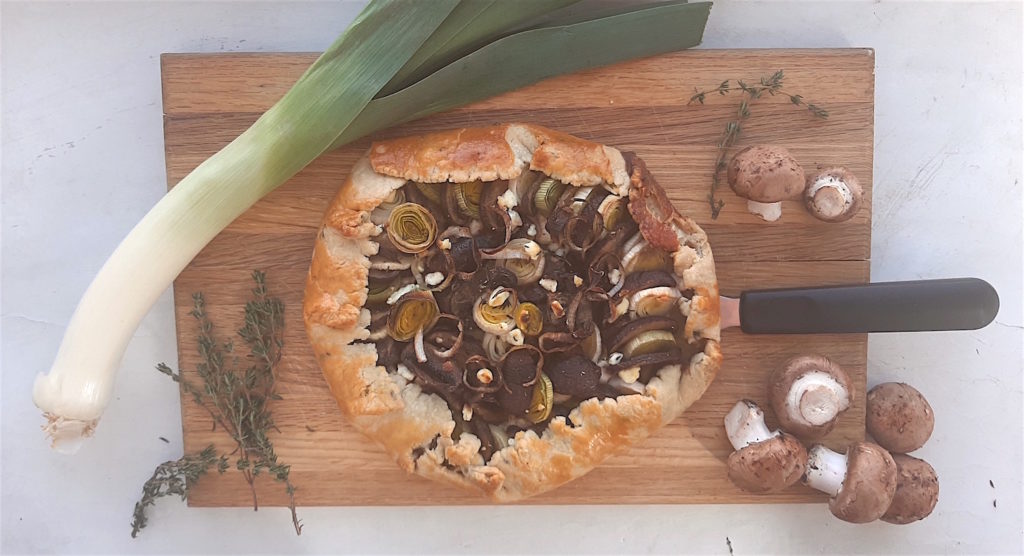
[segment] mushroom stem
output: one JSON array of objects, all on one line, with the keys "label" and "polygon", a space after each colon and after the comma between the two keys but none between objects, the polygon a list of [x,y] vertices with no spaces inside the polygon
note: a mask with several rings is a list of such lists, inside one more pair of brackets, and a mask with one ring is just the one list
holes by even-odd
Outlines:
[{"label": "mushroom stem", "polygon": [[807,486],[828,494],[832,497],[836,496],[840,490],[847,473],[847,456],[833,451],[822,445],[815,445],[808,451],[808,463],[806,469],[804,482]]},{"label": "mushroom stem", "polygon": [[852,192],[847,184],[832,175],[825,175],[820,178],[809,187],[806,196],[821,215],[827,218],[836,218],[842,215],[854,201]]},{"label": "mushroom stem", "polygon": [[802,376],[794,382],[787,394],[785,402],[786,409],[790,419],[805,424],[813,426],[821,426],[835,419],[839,413],[849,407],[849,393],[844,386],[828,373],[817,371],[813,371]]},{"label": "mushroom stem", "polygon": [[724,420],[727,437],[735,450],[739,450],[745,447],[774,437],[778,435],[779,431],[770,431],[765,424],[763,411],[754,403],[748,400],[743,400],[736,403],[726,416]]},{"label": "mushroom stem", "polygon": [[782,202],[765,203],[749,200],[748,199],[747,206],[749,212],[760,216],[763,220],[771,222],[778,220],[781,216],[782,210]]}]

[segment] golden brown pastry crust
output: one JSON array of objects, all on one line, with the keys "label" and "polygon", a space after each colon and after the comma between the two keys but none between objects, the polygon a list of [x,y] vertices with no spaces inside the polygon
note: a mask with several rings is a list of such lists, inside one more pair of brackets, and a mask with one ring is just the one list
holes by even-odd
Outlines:
[{"label": "golden brown pastry crust", "polygon": [[306,287],[303,310],[309,339],[334,397],[351,424],[384,447],[403,468],[430,478],[450,482],[485,494],[497,501],[517,500],[547,491],[588,472],[609,456],[642,439],[675,418],[702,395],[720,367],[718,290],[711,251],[705,234],[693,221],[670,210],[678,245],[672,256],[680,289],[692,289],[696,295],[682,309],[688,316],[683,336],[687,342],[704,341],[704,350],[694,355],[685,370],[679,365],[667,366],[649,381],[643,394],[586,400],[566,418],[556,417],[541,435],[528,431],[520,432],[509,446],[495,453],[486,463],[478,452],[481,441],[472,434],[463,434],[456,443],[451,437],[455,424],[445,401],[379,366],[374,344],[366,342],[370,317],[365,305],[370,258],[378,249],[372,238],[381,232],[368,215],[389,193],[409,180],[431,182],[511,179],[528,167],[579,187],[606,183],[621,196],[631,192],[646,171],[633,164],[633,177],[627,171],[627,163],[618,150],[534,125],[507,124],[493,127],[462,129],[376,143],[357,164],[326,211],[315,247]]}]

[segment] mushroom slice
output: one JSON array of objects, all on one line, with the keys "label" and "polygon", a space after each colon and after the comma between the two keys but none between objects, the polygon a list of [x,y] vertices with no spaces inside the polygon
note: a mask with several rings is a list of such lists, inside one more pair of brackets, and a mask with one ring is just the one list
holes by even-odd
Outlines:
[{"label": "mushroom slice", "polygon": [[865,523],[877,520],[886,512],[894,498],[897,482],[897,468],[892,456],[882,446],[867,442],[858,442],[849,447],[846,454],[837,453],[821,445],[815,445],[809,451],[807,467],[804,479],[805,485],[830,495],[829,509],[838,518],[851,523]]},{"label": "mushroom slice", "polygon": [[737,403],[725,417],[724,422],[727,436],[735,451],[727,458],[728,476],[735,485],[746,491],[754,493],[778,492],[797,482],[805,472],[808,456],[806,450],[798,440],[789,434],[769,430],[765,424],[763,411],[749,399]]},{"label": "mushroom slice", "polygon": [[868,432],[880,445],[893,452],[906,453],[919,449],[931,436],[934,426],[934,415],[930,404],[918,390],[904,383],[888,382],[874,386],[867,394],[866,427]]},{"label": "mushroom slice", "polygon": [[546,370],[556,393],[582,398],[588,398],[594,395],[601,380],[602,372],[598,365],[586,357],[579,355],[572,355],[557,361]]},{"label": "mushroom slice", "polygon": [[447,258],[451,260],[451,264],[459,278],[466,280],[479,270],[481,258],[481,254],[478,248],[474,237],[467,227],[451,226],[439,235],[437,242],[442,254]]},{"label": "mushroom slice", "polygon": [[728,182],[737,195],[748,200],[748,210],[767,221],[776,221],[781,215],[781,201],[796,197],[802,193],[806,185],[804,171],[791,154],[783,147],[768,145],[754,145],[737,152],[730,162],[728,169]]},{"label": "mushroom slice", "polygon": [[472,391],[483,393],[493,393],[498,391],[502,385],[502,379],[500,371],[485,357],[478,355],[471,355],[464,364],[463,377],[463,384]]},{"label": "mushroom slice", "polygon": [[556,353],[567,352],[577,348],[582,341],[568,332],[546,332],[538,337],[538,345],[540,350],[545,353]]},{"label": "mushroom slice", "polygon": [[502,388],[497,391],[496,400],[500,406],[514,416],[525,416],[531,405],[535,385],[539,382],[544,362],[544,356],[537,348],[531,345],[523,345],[509,350],[499,363],[503,384]]},{"label": "mushroom slice", "polygon": [[812,441],[826,436],[834,427],[840,415],[849,408],[853,401],[853,387],[848,376],[839,365],[822,356],[809,355],[792,358],[774,372],[769,381],[768,397],[781,427],[802,439]]},{"label": "mushroom slice", "polygon": [[839,166],[822,169],[807,180],[807,188],[804,194],[805,205],[810,213],[817,218],[826,222],[840,222],[850,219],[859,209],[863,195],[863,190],[857,179],[849,169]]},{"label": "mushroom slice", "polygon": [[893,524],[906,524],[923,519],[931,514],[937,502],[939,491],[939,485],[936,473],[933,467],[925,461],[905,454],[891,454],[897,467],[897,484],[894,498],[886,512],[882,515],[881,520]]}]

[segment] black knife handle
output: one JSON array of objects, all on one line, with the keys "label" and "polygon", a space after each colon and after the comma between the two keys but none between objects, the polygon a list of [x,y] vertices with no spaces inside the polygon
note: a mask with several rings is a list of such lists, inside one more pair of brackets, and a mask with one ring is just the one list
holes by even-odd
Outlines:
[{"label": "black knife handle", "polygon": [[762,290],[743,292],[740,297],[740,314],[741,328],[745,333],[765,334],[863,333],[956,330],[970,330],[984,327],[995,318],[999,305],[998,295],[991,285],[977,278],[945,279],[876,283],[842,286]]}]

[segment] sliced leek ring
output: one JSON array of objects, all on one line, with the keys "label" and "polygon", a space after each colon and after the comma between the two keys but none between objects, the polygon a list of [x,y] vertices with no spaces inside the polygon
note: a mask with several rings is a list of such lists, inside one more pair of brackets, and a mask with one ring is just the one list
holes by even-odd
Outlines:
[{"label": "sliced leek ring", "polygon": [[598,209],[599,213],[602,217],[604,228],[609,231],[616,229],[628,216],[627,204],[625,198],[610,193],[602,202]]},{"label": "sliced leek ring", "polygon": [[636,272],[652,270],[666,270],[670,271],[672,268],[672,263],[667,252],[654,247],[641,237],[639,241],[634,243],[632,239],[627,243],[627,246],[632,245],[623,251],[622,266],[623,271],[626,275]]},{"label": "sliced leek ring", "polygon": [[540,379],[534,387],[533,393],[530,406],[527,412],[527,418],[533,423],[540,423],[548,419],[553,409],[553,398],[554,392],[552,384],[550,380],[546,375],[542,373]]},{"label": "sliced leek ring", "polygon": [[429,200],[439,205],[441,204],[441,190],[449,185],[446,184],[414,182],[414,187],[425,197]]},{"label": "sliced leek ring", "polygon": [[634,338],[628,341],[622,350],[623,355],[626,359],[637,356],[652,353],[667,351],[679,347],[675,337],[671,332],[663,330],[655,330],[641,333]]},{"label": "sliced leek ring", "polygon": [[629,311],[634,318],[639,318],[649,316],[664,315],[669,313],[677,306],[681,293],[677,288],[661,286],[639,291],[632,295],[629,301]]},{"label": "sliced leek ring", "polygon": [[371,212],[370,219],[375,225],[382,226],[388,222],[390,215],[396,207],[406,202],[406,196],[404,190],[400,189],[396,189],[375,208]]},{"label": "sliced leek ring", "polygon": [[538,306],[532,303],[524,302],[519,305],[515,315],[515,321],[518,328],[527,336],[539,336],[543,328],[543,314]]},{"label": "sliced leek ring", "polygon": [[454,196],[458,209],[465,216],[471,219],[476,220],[480,219],[480,208],[479,204],[484,185],[481,181],[461,183],[450,187],[455,187]]},{"label": "sliced leek ring", "polygon": [[485,353],[492,363],[496,363],[501,360],[504,355],[510,349],[510,345],[501,337],[495,334],[488,333],[483,336],[482,345]]},{"label": "sliced leek ring", "polygon": [[430,248],[434,243],[437,233],[437,224],[435,218],[427,208],[415,203],[404,203],[393,208],[388,220],[387,233],[393,245],[402,252],[413,254],[422,252]]},{"label": "sliced leek ring", "polygon": [[602,343],[600,329],[594,325],[592,334],[581,342],[581,346],[585,355],[590,358],[593,362],[597,363],[601,359],[602,351]]},{"label": "sliced leek ring", "polygon": [[548,178],[542,179],[534,196],[534,204],[540,214],[546,217],[554,210],[566,189],[567,185],[553,178]]},{"label": "sliced leek ring", "polygon": [[515,328],[515,312],[519,305],[516,291],[510,288],[496,288],[494,291],[481,297],[474,306],[473,314],[474,320],[480,329],[486,333],[498,335],[503,337]]},{"label": "sliced leek ring", "polygon": [[543,275],[546,260],[537,243],[531,240],[512,239],[503,251],[508,251],[514,248],[522,252],[525,256],[510,257],[498,260],[498,265],[507,268],[516,276],[517,284],[522,285],[531,284],[538,281]]},{"label": "sliced leek ring", "polygon": [[369,290],[367,296],[365,304],[366,306],[386,304],[387,300],[397,289],[395,286],[391,285],[373,290]]},{"label": "sliced leek ring", "polygon": [[389,335],[396,341],[405,342],[412,340],[420,333],[432,327],[437,321],[440,315],[440,311],[432,294],[428,291],[416,290],[406,293],[396,300],[391,308],[388,318],[387,325]]}]

